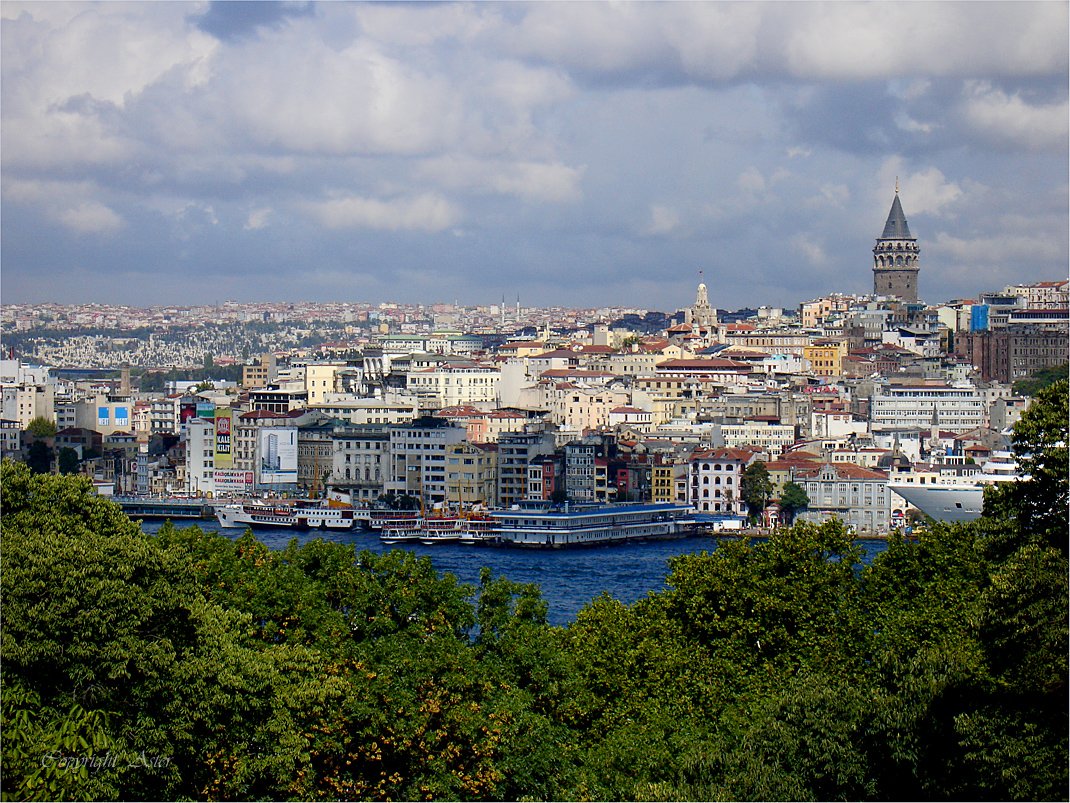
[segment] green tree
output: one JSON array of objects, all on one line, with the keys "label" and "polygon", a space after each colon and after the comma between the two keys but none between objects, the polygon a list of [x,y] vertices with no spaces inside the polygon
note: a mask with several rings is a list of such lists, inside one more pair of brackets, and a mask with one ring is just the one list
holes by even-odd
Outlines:
[{"label": "green tree", "polygon": [[51,472],[52,462],[54,454],[53,449],[43,440],[36,440],[28,447],[26,460],[26,464],[33,473],[38,474],[46,474]]},{"label": "green tree", "polygon": [[31,420],[27,426],[26,431],[36,438],[45,438],[54,437],[57,433],[57,427],[55,422],[42,416],[37,416]]},{"label": "green tree", "polygon": [[748,507],[749,518],[753,523],[759,520],[773,492],[773,488],[766,465],[761,461],[754,461],[744,470],[741,482],[741,497]]},{"label": "green tree", "polygon": [[1012,444],[1020,470],[1029,476],[1028,481],[1003,484],[986,492],[984,511],[987,516],[1014,518],[1019,526],[1015,531],[1019,538],[1038,541],[1059,550],[1065,558],[1068,551],[1068,533],[1067,522],[1070,511],[1070,458],[1068,454],[1068,398],[1070,382],[1062,380],[1038,392],[1033,404],[1022,415],[1013,430]]},{"label": "green tree", "polygon": [[780,508],[787,516],[789,525],[794,522],[795,517],[799,511],[803,510],[808,506],[810,501],[803,487],[792,481],[785,484],[780,499]]},{"label": "green tree", "polygon": [[58,469],[60,474],[67,475],[77,473],[79,468],[79,463],[78,454],[74,448],[63,446],[58,453]]},{"label": "green tree", "polygon": [[1064,363],[1063,365],[1041,369],[1028,378],[1019,380],[1013,383],[1012,392],[1019,396],[1033,396],[1045,388],[1061,380],[1067,380],[1070,373],[1070,364]]}]

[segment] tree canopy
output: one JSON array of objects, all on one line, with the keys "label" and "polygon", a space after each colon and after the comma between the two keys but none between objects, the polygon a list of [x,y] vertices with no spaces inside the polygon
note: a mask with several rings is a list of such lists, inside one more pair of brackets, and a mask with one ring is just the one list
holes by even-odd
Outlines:
[{"label": "tree canopy", "polygon": [[7,461],[0,468],[4,505],[0,559],[1,792],[8,799],[566,799],[611,800],[1062,799],[1067,793],[1067,556],[1046,528],[1060,507],[1058,433],[1059,397],[1048,394],[1015,435],[1034,476],[976,523],[931,525],[916,541],[893,540],[869,564],[839,521],[781,529],[767,539],[729,539],[671,561],[665,589],[628,606],[605,595],[592,600],[567,627],[550,627],[539,588],[483,572],[475,588],[435,571],[429,559],[402,551],[377,554],[318,540],[272,552],[247,533],[238,538],[167,525],[150,537],[83,478],[36,474]]}]

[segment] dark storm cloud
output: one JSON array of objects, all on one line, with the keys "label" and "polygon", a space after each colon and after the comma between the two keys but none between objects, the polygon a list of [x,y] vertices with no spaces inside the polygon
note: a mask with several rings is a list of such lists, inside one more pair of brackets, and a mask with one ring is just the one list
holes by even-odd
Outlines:
[{"label": "dark storm cloud", "polygon": [[[700,268],[721,306],[788,304],[832,290],[867,290],[872,246],[900,176],[904,208],[923,246],[922,291],[950,295],[975,294],[977,277],[1004,282],[1062,274],[1066,265],[1067,123],[1065,5],[1042,4],[548,4],[213,4],[195,16],[182,4],[129,3],[76,6],[3,4],[2,282],[4,298],[115,299],[143,303],[267,298],[468,299],[492,302],[521,293],[525,303],[633,303],[669,309],[691,300]],[[887,48],[888,31],[908,31]]]},{"label": "dark storm cloud", "polygon": [[314,14],[312,2],[279,2],[275,0],[213,0],[205,13],[192,18],[198,28],[224,41],[231,41],[254,35],[260,28],[280,26],[288,19]]}]

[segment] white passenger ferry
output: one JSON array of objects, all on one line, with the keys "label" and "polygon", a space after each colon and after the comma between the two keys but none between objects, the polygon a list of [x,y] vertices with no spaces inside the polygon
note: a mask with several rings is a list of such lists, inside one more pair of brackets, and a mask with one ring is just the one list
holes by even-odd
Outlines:
[{"label": "white passenger ferry", "polygon": [[215,511],[220,526],[226,528],[261,527],[303,529],[351,529],[355,523],[354,509],[332,506],[317,500],[300,500],[292,505],[278,503],[248,502],[218,506]]},{"label": "white passenger ferry", "polygon": [[525,503],[513,509],[491,511],[498,537],[503,544],[510,545],[540,547],[563,547],[612,543],[687,535],[693,527],[691,508],[686,505],[667,503],[605,505],[601,506],[567,505],[551,507],[544,504]]}]

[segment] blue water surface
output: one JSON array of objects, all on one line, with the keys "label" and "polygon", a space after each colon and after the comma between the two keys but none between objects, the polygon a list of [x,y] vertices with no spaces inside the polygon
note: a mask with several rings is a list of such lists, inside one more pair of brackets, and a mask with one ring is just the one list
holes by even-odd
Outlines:
[{"label": "blue water surface", "polygon": [[[538,584],[548,605],[548,619],[552,625],[565,625],[572,621],[583,607],[604,592],[626,604],[632,604],[652,592],[664,590],[669,560],[672,556],[710,551],[716,548],[717,539],[704,536],[567,549],[548,550],[516,547],[473,546],[449,543],[426,546],[418,543],[388,546],[381,544],[377,532],[368,530],[299,532],[290,530],[253,528],[254,536],[272,550],[282,550],[294,538],[300,544],[320,538],[376,553],[399,549],[430,556],[434,567],[440,573],[451,573],[461,582],[477,585],[481,567],[489,567],[493,573],[517,582]],[[215,520],[176,522],[178,527],[195,526],[207,531],[216,531],[236,539],[244,533],[242,529],[222,529]],[[857,542],[864,548],[863,562],[868,563],[888,546],[884,541],[865,540]],[[144,521],[141,528],[148,533],[155,533],[163,522]]]}]

